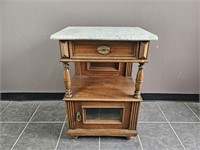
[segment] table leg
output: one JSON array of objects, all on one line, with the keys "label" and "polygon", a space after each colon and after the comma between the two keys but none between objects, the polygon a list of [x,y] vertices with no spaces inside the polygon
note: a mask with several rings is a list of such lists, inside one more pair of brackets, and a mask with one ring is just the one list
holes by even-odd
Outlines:
[{"label": "table leg", "polygon": [[69,63],[64,63],[64,83],[66,91],[65,96],[65,97],[69,97],[67,98],[72,97],[71,84],[71,79],[69,69]]},{"label": "table leg", "polygon": [[135,89],[134,96],[133,97],[137,99],[141,98],[141,93],[140,92],[142,85],[144,73],[143,72],[143,67],[144,63],[139,63],[138,70],[136,78]]}]

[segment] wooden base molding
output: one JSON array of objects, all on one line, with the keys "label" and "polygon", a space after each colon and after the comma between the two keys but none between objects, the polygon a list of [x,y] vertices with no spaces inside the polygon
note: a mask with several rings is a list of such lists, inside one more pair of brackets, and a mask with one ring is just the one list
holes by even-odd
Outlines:
[{"label": "wooden base molding", "polygon": [[127,139],[130,139],[132,137],[138,136],[136,135],[138,134],[136,130],[119,129],[74,129],[76,130],[69,129],[67,133],[68,133],[71,138],[77,138],[79,136],[109,136],[113,135],[111,136],[123,137],[127,137]]}]

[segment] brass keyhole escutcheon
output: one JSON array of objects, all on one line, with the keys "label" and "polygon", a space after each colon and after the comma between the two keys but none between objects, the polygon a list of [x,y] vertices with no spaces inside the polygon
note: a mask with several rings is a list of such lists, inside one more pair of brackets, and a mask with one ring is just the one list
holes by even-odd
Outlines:
[{"label": "brass keyhole escutcheon", "polygon": [[97,50],[100,54],[105,55],[109,53],[110,53],[110,47],[106,46],[99,46],[97,49]]},{"label": "brass keyhole escutcheon", "polygon": [[77,121],[81,121],[82,117],[80,112],[77,112],[76,115],[76,119]]}]

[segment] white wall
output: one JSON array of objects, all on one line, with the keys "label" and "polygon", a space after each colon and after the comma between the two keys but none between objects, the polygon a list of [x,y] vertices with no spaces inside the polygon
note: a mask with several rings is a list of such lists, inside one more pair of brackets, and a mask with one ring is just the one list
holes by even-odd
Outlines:
[{"label": "white wall", "polygon": [[[2,58],[1,62],[2,72],[1,91],[6,92],[64,92],[62,73],[62,64],[59,63],[59,51],[58,42],[49,40],[51,34],[58,31],[63,28],[74,25],[82,26],[139,26],[159,36],[159,41],[153,41],[150,47],[149,62],[145,67],[145,78],[142,92],[149,93],[198,93],[199,91],[199,35],[200,34],[199,25],[200,2],[196,0],[109,0],[2,0],[2,19],[1,23],[3,31],[2,48]],[[73,71],[73,65],[70,70]]]},{"label": "white wall", "polygon": [[[199,72],[199,95],[200,93],[200,0],[198,3],[198,61],[199,67],[198,65],[199,70],[198,68]],[[200,94],[199,96],[199,102],[200,100]]]},{"label": "white wall", "polygon": [[[0,0],[0,90],[1,92],[1,87],[2,79],[1,81],[2,77],[2,70],[1,72],[2,68],[2,1]],[[1,98],[1,93],[0,95],[0,100]]]}]

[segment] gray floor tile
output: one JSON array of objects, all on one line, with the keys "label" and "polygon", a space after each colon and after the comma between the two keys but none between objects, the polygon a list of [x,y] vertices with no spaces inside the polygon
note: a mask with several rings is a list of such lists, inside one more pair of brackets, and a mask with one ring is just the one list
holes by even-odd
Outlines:
[{"label": "gray floor tile", "polygon": [[198,117],[200,118],[200,103],[187,103],[187,104]]},{"label": "gray floor tile", "polygon": [[200,121],[198,119],[186,105],[182,102],[158,102],[158,103],[165,115],[169,121],[170,122],[196,122]]},{"label": "gray floor tile", "polygon": [[101,137],[100,140],[100,149],[103,150],[135,150],[133,149],[137,150],[141,150],[140,144],[138,138],[139,137],[134,137],[133,139],[129,140],[125,139],[127,138],[111,137]]},{"label": "gray floor tile", "polygon": [[31,121],[31,122],[34,121],[64,121],[66,114],[65,105],[64,101],[51,101],[47,102],[42,102],[42,103],[38,109],[36,113]]},{"label": "gray floor tile", "polygon": [[76,139],[70,139],[67,135],[66,130],[67,130],[65,126],[64,128],[58,145],[57,150],[98,150],[99,148],[99,137],[79,137]]},{"label": "gray floor tile", "polygon": [[176,123],[172,123],[172,126],[178,135],[183,144],[187,150],[200,150],[200,124],[198,123],[182,123],[180,124]]},{"label": "gray floor tile", "polygon": [[0,123],[0,149],[3,150],[10,150],[10,149],[15,142],[18,137],[24,128],[26,124],[22,123]]},{"label": "gray floor tile", "polygon": [[[142,122],[164,122],[162,123],[138,123],[138,130],[144,150],[163,150],[167,149],[172,150],[184,149],[181,144],[165,119],[155,102],[143,102],[141,106],[139,121]],[[35,111],[40,102],[30,102],[13,102],[0,116],[0,121],[4,123],[0,123],[0,149],[4,150],[10,149],[22,131],[26,124],[17,122],[23,121],[27,122]],[[33,123],[35,122],[29,124],[17,143],[14,148],[19,150],[28,149],[37,149],[48,150],[55,149],[55,148],[63,123]],[[200,123],[171,123],[174,129],[187,150],[196,150],[200,149]],[[199,120],[185,104],[181,102],[157,102],[170,122],[199,122]],[[64,121],[66,112],[65,109],[65,103],[62,101],[41,102],[42,103],[33,118],[32,121],[46,122],[51,121],[51,122]],[[77,139],[71,139],[66,135],[66,126],[62,133],[57,149],[78,150],[99,150],[99,137],[80,137]],[[100,137],[100,150],[118,150],[141,149],[138,137],[127,141],[125,138],[105,137]],[[199,118],[200,112],[200,103],[187,103],[187,104]],[[0,113],[7,105],[11,102],[0,102]],[[6,123],[8,121],[17,123]]]},{"label": "gray floor tile", "polygon": [[181,144],[177,138],[169,125],[170,124],[162,123],[143,123],[139,123],[138,126],[138,130],[140,137],[144,150],[182,150],[183,148]]},{"label": "gray floor tile", "polygon": [[11,101],[1,101],[0,104],[0,113],[7,107],[10,102],[11,104]]},{"label": "gray floor tile", "polygon": [[51,123],[53,124],[47,123],[30,123],[25,130],[17,143],[13,149],[16,150],[51,150],[55,149],[56,144],[62,127],[62,123]]},{"label": "gray floor tile", "polygon": [[155,102],[142,102],[141,105],[141,107],[139,115],[139,121],[147,121],[162,122],[167,122],[165,118],[161,112],[159,108]]},{"label": "gray floor tile", "polygon": [[36,109],[40,102],[26,102],[22,101],[24,102],[14,102],[2,113],[0,117],[0,121],[5,122],[12,121],[16,122],[21,121],[29,121],[30,118]]}]

